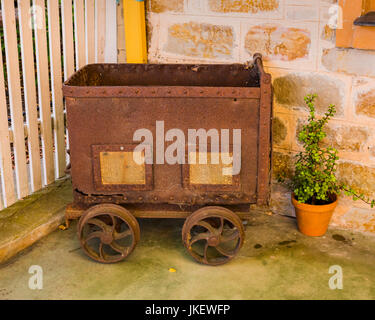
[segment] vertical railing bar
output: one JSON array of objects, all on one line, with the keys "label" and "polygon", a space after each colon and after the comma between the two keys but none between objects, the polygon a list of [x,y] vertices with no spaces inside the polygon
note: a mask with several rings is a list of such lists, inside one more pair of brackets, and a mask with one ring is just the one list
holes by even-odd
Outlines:
[{"label": "vertical railing bar", "polygon": [[64,171],[66,166],[65,157],[65,143],[64,112],[62,88],[61,57],[60,21],[59,14],[59,0],[50,0],[47,2],[48,18],[49,49],[51,66],[51,79],[52,99],[54,128],[55,156],[56,178],[59,178],[65,175]]},{"label": "vertical railing bar", "polygon": [[2,15],[3,21],[7,71],[9,99],[12,123],[12,128],[14,137],[13,150],[15,158],[16,182],[18,198],[23,198],[29,194],[27,168],[26,159],[25,142],[24,125],[21,92],[18,47],[15,13],[14,0],[2,0]]},{"label": "vertical railing bar", "polygon": [[1,202],[5,207],[9,206],[15,202],[17,198],[16,198],[12,165],[10,142],[10,134],[8,122],[7,103],[6,99],[5,90],[3,67],[3,62],[2,51],[0,50],[0,116],[0,174],[2,189],[2,194],[3,198]]},{"label": "vertical railing bar", "polygon": [[118,54],[117,59],[118,63],[125,63],[126,61],[126,53],[125,46],[126,48],[125,37],[124,14],[123,9],[123,1],[118,1],[117,10],[117,46]]},{"label": "vertical railing bar", "polygon": [[85,19],[84,4],[84,0],[74,0],[74,22],[75,34],[76,56],[76,68],[77,70],[82,67],[86,64],[86,60],[85,37]]},{"label": "vertical railing bar", "polygon": [[105,45],[105,57],[104,59],[106,63],[117,63],[117,6],[116,1],[106,1],[106,22]]},{"label": "vertical railing bar", "polygon": [[[73,29],[72,4],[72,0],[61,0],[61,7],[63,35],[63,50],[64,76],[64,80],[66,80],[73,74],[75,69],[74,56],[75,56],[74,49],[73,34],[74,36]],[[66,128],[66,148],[69,149],[69,134]],[[66,161],[69,162],[70,158],[68,154],[66,156]]]},{"label": "vertical railing bar", "polygon": [[72,0],[61,0],[62,14],[63,43],[63,53],[64,75],[64,80],[66,80],[73,74],[75,69],[74,66],[74,53],[73,30],[72,6]]},{"label": "vertical railing bar", "polygon": [[41,10],[42,14],[38,15],[36,24],[35,33],[37,65],[38,90],[40,114],[41,116],[41,131],[44,168],[44,180],[45,184],[51,184],[55,179],[54,167],[53,148],[52,128],[51,121],[51,112],[50,89],[49,80],[48,59],[47,36],[46,32],[45,5],[44,0],[34,0],[33,4]]},{"label": "vertical railing bar", "polygon": [[29,0],[18,0],[19,23],[20,27],[21,50],[24,88],[26,120],[28,131],[29,158],[30,166],[31,188],[32,192],[39,190],[42,186],[39,135],[36,92],[35,75],[35,68],[34,53],[31,23],[30,2]]},{"label": "vertical railing bar", "polygon": [[98,63],[102,63],[104,62],[105,54],[105,46],[106,24],[106,0],[96,0],[95,7],[95,31],[96,41],[95,39],[96,45],[96,62]]},{"label": "vertical railing bar", "polygon": [[85,0],[85,19],[86,23],[85,23],[86,45],[86,60],[87,64],[90,64],[95,62],[95,11],[95,0]]}]

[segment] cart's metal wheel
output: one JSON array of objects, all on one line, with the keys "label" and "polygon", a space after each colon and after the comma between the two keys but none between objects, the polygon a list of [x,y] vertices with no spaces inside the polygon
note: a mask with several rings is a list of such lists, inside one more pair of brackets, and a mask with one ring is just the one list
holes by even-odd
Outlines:
[{"label": "cart's metal wheel", "polygon": [[192,257],[198,262],[209,265],[220,265],[226,263],[234,257],[242,247],[244,239],[244,229],[241,219],[234,213],[226,208],[215,206],[210,206],[199,209],[187,218],[184,224],[182,232],[183,243]]},{"label": "cart's metal wheel", "polygon": [[125,259],[134,249],[140,238],[140,230],[138,222],[130,212],[121,206],[113,204],[101,204],[92,207],[85,212],[80,219],[78,226],[78,233],[82,248],[87,255],[94,260],[104,263],[114,263]]}]

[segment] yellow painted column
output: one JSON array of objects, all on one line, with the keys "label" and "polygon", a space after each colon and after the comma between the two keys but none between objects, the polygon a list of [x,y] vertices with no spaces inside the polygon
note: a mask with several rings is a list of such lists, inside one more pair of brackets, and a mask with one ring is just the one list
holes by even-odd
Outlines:
[{"label": "yellow painted column", "polygon": [[126,55],[128,63],[147,63],[147,50],[146,37],[145,16],[145,12],[144,1],[130,0],[123,0],[124,14],[125,35],[126,47]]}]

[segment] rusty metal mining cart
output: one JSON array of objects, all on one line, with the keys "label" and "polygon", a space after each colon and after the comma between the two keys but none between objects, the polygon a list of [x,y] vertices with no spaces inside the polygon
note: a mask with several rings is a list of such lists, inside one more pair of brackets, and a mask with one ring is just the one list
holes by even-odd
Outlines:
[{"label": "rusty metal mining cart", "polygon": [[[83,250],[92,259],[105,263],[113,263],[124,259],[132,252],[140,238],[140,229],[136,218],[186,218],[182,232],[183,243],[192,257],[199,262],[210,265],[218,265],[227,262],[237,254],[244,242],[244,229],[241,219],[249,215],[250,204],[266,204],[269,198],[270,181],[272,99],[271,76],[264,71],[261,54],[255,54],[253,64],[206,64],[193,65],[183,64],[94,64],[85,66],[64,83],[63,90],[66,101],[67,120],[74,202],[66,208],[66,221],[79,218],[78,233]],[[223,174],[226,163],[209,161],[205,164],[190,162],[171,164],[154,161],[160,152],[154,150],[161,145],[155,142],[155,137],[161,132],[157,122],[163,122],[163,133],[175,127],[187,137],[189,129],[218,129],[241,130],[241,169],[239,173]],[[143,128],[152,135],[152,161],[141,163],[135,160],[134,153],[139,142],[134,140],[134,132]],[[185,158],[197,157],[201,151],[185,148]],[[164,139],[165,149],[174,142]],[[233,142],[229,147],[228,154],[233,155]],[[208,160],[212,151],[209,146],[206,154]],[[146,148],[141,154],[145,158]],[[213,145],[212,138],[207,146]]]}]

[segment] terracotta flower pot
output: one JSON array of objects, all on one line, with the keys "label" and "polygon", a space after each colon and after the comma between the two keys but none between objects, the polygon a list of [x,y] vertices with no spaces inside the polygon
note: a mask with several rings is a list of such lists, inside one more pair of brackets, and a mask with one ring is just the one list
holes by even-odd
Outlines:
[{"label": "terracotta flower pot", "polygon": [[298,202],[295,198],[294,192],[292,194],[292,203],[295,208],[296,215],[297,219],[298,227],[301,233],[310,236],[321,236],[325,234],[332,216],[333,212],[337,205],[338,200],[336,194],[334,197],[334,202],[324,205],[312,205]]}]

